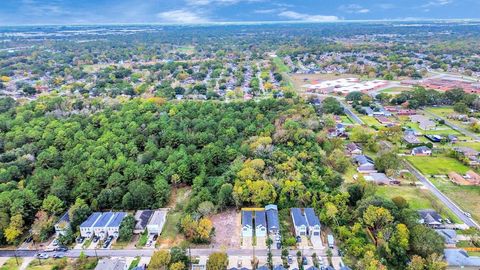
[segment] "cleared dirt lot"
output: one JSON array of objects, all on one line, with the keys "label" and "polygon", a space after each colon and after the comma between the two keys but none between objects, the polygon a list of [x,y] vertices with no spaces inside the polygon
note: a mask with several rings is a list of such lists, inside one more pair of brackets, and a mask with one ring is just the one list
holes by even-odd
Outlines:
[{"label": "cleared dirt lot", "polygon": [[240,213],[233,209],[231,209],[211,216],[211,219],[215,228],[215,235],[212,244],[217,248],[221,247],[236,248],[240,247],[241,216]]},{"label": "cleared dirt lot", "polygon": [[358,75],[350,74],[291,74],[290,76],[293,82],[294,86],[297,91],[299,91],[303,92],[304,90],[301,85],[315,83],[316,81],[333,80],[344,78],[359,78],[359,76]]}]

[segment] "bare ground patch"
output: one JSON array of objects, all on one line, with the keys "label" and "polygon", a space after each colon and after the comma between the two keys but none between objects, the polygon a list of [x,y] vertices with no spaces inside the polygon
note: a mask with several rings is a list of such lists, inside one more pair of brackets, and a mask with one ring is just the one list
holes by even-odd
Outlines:
[{"label": "bare ground patch", "polygon": [[232,248],[236,248],[240,247],[241,215],[235,209],[231,209],[214,215],[210,217],[212,221],[215,228],[215,235],[212,243],[216,248],[223,247]]}]

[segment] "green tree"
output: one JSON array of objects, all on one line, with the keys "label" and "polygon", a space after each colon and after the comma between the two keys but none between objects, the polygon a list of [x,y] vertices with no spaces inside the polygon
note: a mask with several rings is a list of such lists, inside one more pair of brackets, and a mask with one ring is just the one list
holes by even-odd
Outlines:
[{"label": "green tree", "polygon": [[220,252],[214,252],[209,255],[207,262],[206,267],[207,270],[226,270],[228,265],[228,256],[226,253]]},{"label": "green tree", "polygon": [[164,270],[168,269],[168,267],[171,261],[171,256],[169,251],[167,250],[158,250],[160,251],[155,251],[152,256],[149,265],[149,269],[160,270]]},{"label": "green tree", "polygon": [[134,232],[136,222],[135,218],[131,215],[127,215],[122,221],[119,228],[119,235],[118,237],[119,241],[129,241],[133,235],[133,230]]}]

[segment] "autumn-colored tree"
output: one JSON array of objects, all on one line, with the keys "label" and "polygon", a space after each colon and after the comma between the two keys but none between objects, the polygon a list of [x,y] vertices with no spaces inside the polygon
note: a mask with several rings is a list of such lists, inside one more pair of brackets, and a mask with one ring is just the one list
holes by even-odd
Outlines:
[{"label": "autumn-colored tree", "polygon": [[207,218],[201,218],[198,223],[198,225],[196,231],[197,236],[203,243],[203,241],[207,241],[210,238],[212,230],[213,230],[213,224],[211,220]]},{"label": "autumn-colored tree", "polygon": [[375,239],[375,243],[378,244],[378,232],[393,221],[393,217],[390,212],[386,209],[382,207],[378,207],[371,205],[366,210],[363,215],[363,222],[372,233]]},{"label": "autumn-colored tree", "polygon": [[149,265],[149,269],[160,270],[165,270],[167,269],[169,264],[170,264],[171,256],[170,252],[167,250],[158,250],[160,251],[155,251],[151,258]]},{"label": "autumn-colored tree", "polygon": [[17,214],[13,216],[12,215],[9,226],[6,228],[4,232],[6,240],[10,243],[14,243],[18,240],[17,239],[23,232],[24,226],[23,228],[24,224],[23,218],[21,214]]},{"label": "autumn-colored tree", "polygon": [[220,252],[215,252],[210,254],[207,261],[206,268],[208,270],[226,270],[228,265],[228,256],[226,253]]},{"label": "autumn-colored tree", "polygon": [[411,260],[408,266],[407,265],[407,270],[424,270],[425,268],[425,260],[421,257],[417,255],[414,255]]},{"label": "autumn-colored tree", "polygon": [[373,251],[367,251],[364,256],[358,263],[358,269],[367,270],[387,270],[387,269],[376,257]]},{"label": "autumn-colored tree", "polygon": [[169,268],[169,270],[185,270],[186,268],[186,267],[184,263],[179,261],[179,262],[172,263]]}]

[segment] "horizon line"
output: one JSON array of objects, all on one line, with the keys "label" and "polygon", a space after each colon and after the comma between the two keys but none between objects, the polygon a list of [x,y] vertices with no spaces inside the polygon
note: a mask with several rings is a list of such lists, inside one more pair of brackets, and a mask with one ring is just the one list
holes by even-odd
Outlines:
[{"label": "horizon line", "polygon": [[462,18],[446,19],[424,18],[402,18],[398,19],[378,19],[356,20],[346,20],[342,19],[336,20],[314,21],[303,20],[271,21],[222,21],[200,22],[183,23],[177,22],[146,22],[130,23],[126,22],[108,23],[49,23],[27,24],[0,24],[0,27],[17,27],[21,26],[25,27],[30,26],[99,26],[105,25],[107,26],[134,25],[150,25],[173,26],[203,26],[226,25],[243,25],[266,24],[299,24],[306,23],[311,24],[334,23],[357,23],[380,22],[480,22],[480,18]]}]

